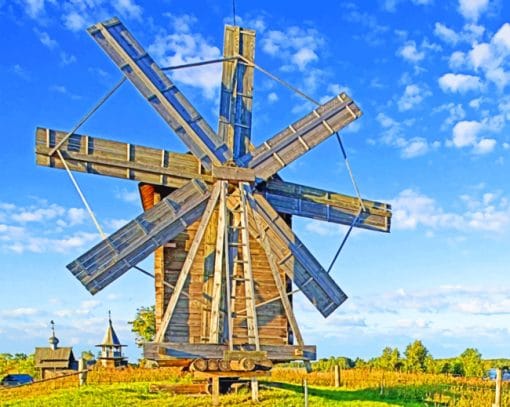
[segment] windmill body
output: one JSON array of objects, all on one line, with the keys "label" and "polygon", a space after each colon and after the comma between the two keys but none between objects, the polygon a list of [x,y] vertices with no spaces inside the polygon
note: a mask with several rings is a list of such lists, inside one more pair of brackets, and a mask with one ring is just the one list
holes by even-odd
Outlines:
[{"label": "windmill body", "polygon": [[251,145],[251,133],[255,32],[228,25],[225,31],[223,70],[218,133],[210,126],[118,19],[112,19],[89,28],[89,33],[190,150],[191,154],[182,154],[40,127],[36,132],[37,164],[138,181],[144,212],[68,265],[69,269],[93,295],[104,288],[151,254],[155,252],[156,338],[144,347],[145,357],[166,365],[187,364],[197,371],[252,371],[269,369],[274,361],[313,360],[316,355],[315,346],[305,345],[293,312],[291,291],[294,285],[306,296],[323,316],[327,317],[347,299],[346,295],[292,231],[291,216],[300,216],[389,233],[391,213],[389,205],[283,181],[277,172],[359,117],[362,111],[344,92],[325,103],[258,146]]}]

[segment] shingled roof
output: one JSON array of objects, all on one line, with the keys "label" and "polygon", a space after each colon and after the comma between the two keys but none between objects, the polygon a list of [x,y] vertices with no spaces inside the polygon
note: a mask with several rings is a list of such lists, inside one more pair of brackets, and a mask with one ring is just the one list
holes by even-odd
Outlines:
[{"label": "shingled roof", "polygon": [[35,368],[72,368],[72,365],[75,360],[73,352],[71,347],[62,347],[55,349],[48,347],[35,347]]},{"label": "shingled roof", "polygon": [[122,347],[127,346],[121,344],[114,329],[112,324],[111,317],[109,319],[109,324],[105,333],[105,335],[101,344],[95,346],[101,347],[108,346],[118,347]]}]

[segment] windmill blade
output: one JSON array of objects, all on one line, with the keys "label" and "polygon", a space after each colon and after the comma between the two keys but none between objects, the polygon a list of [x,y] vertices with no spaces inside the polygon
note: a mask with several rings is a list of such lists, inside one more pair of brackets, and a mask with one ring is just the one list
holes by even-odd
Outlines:
[{"label": "windmill blade", "polygon": [[231,153],[227,146],[198,112],[194,108],[169,78],[165,74],[125,27],[116,17],[107,21],[95,25],[89,28],[88,32],[111,58],[119,68],[168,124],[196,157],[201,160],[205,168],[210,169],[212,164],[218,165],[227,161],[231,158]]},{"label": "windmill blade", "polygon": [[[67,164],[72,171],[84,172],[161,185],[177,189],[196,177],[208,182],[213,182],[213,177],[201,173],[199,160],[190,154],[183,154],[170,152],[166,150],[147,147],[98,138],[85,135],[72,134],[62,145],[59,149]],[[67,136],[67,132],[44,128],[36,128],[36,164],[43,166],[66,169],[58,155],[50,155],[51,150],[62,140]]]},{"label": "windmill blade", "polygon": [[71,263],[67,267],[92,295],[98,292],[148,256],[157,248],[175,237],[188,226],[199,218],[203,213],[210,194],[205,184],[198,180],[193,180],[181,188],[173,192],[152,208],[139,216]]},{"label": "windmill blade", "polygon": [[243,164],[255,170],[257,178],[266,180],[280,170],[329,137],[336,132],[361,116],[362,112],[347,94],[343,93],[314,110],[309,114],[277,134],[250,153],[239,159]]},{"label": "windmill blade", "polygon": [[360,213],[361,206],[358,198],[328,191],[317,188],[286,182],[280,179],[272,178],[266,184],[262,184],[258,189],[265,197],[275,210],[282,213],[316,219],[350,226],[358,214],[360,215],[355,226],[359,228],[385,232],[389,232],[391,225],[391,205],[384,203],[363,199],[364,211]]},{"label": "windmill blade", "polygon": [[254,216],[254,222],[250,226],[251,231],[259,235],[258,228],[262,228],[267,235],[272,253],[272,257],[276,260],[276,264],[284,270],[288,276],[305,295],[324,317],[328,316],[347,299],[346,295],[297,237],[291,229],[266,200],[261,194],[247,194]]}]

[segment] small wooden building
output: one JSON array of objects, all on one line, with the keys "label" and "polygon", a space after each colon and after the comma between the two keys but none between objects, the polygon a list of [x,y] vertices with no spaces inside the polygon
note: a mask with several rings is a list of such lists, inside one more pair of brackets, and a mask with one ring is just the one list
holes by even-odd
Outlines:
[{"label": "small wooden building", "polygon": [[104,336],[102,343],[95,346],[101,348],[100,355],[98,359],[100,366],[110,368],[122,367],[127,365],[127,358],[122,355],[122,347],[128,346],[121,344],[115,331],[113,327],[111,318],[111,314],[109,312],[109,323]]},{"label": "small wooden building", "polygon": [[40,375],[41,379],[45,379],[60,376],[71,373],[74,373],[78,368],[78,363],[75,358],[71,347],[58,347],[59,339],[55,336],[53,320],[51,321],[52,327],[52,335],[49,339],[50,347],[36,347],[35,352],[35,367],[40,370]]}]

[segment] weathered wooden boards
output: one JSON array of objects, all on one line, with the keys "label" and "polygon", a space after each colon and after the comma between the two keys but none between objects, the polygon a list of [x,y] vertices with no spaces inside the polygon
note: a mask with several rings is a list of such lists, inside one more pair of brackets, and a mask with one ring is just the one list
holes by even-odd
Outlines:
[{"label": "weathered wooden boards", "polygon": [[[157,360],[159,357],[161,360],[182,358],[191,359],[199,358],[208,359],[221,359],[228,350],[228,345],[220,344],[202,344],[176,343],[164,342],[162,343],[144,343],[144,354],[146,358]],[[267,358],[273,361],[312,360],[316,360],[316,346],[312,345],[301,346],[293,345],[269,345],[261,344],[261,351],[266,352]],[[246,351],[255,351],[254,345],[247,345],[243,347]]]},{"label": "weathered wooden boards", "polygon": [[234,160],[246,154],[251,148],[250,140],[252,111],[253,85],[254,68],[245,64],[234,58],[239,54],[253,63],[255,47],[255,32],[235,26],[225,26],[224,49],[223,55],[226,60],[223,63],[219,125],[218,134],[229,147],[233,153]]},{"label": "weathered wooden boards", "polygon": [[341,224],[350,225],[359,214],[355,227],[389,233],[391,224],[391,205],[384,203],[362,199],[365,210],[360,213],[361,207],[359,199],[349,196],[316,188],[292,183],[273,178],[267,182],[265,186],[259,190],[275,210],[279,212]]},{"label": "weathered wooden boards", "polygon": [[[97,138],[85,135],[73,134],[61,147],[62,155],[71,170],[128,179],[170,187],[181,187],[191,179],[198,178],[210,184],[216,179],[227,179],[239,181],[255,181],[255,170],[239,167],[212,167],[212,173],[204,170],[194,155],[174,153],[164,150]],[[360,210],[360,204],[358,198],[303,185],[287,182],[277,178],[270,178],[267,183],[259,184],[257,188],[278,212],[347,225],[351,224]],[[51,149],[64,138],[66,132],[49,129],[38,128],[36,132],[36,161],[38,165],[63,169],[64,165],[57,155],[49,156]],[[389,232],[391,224],[391,205],[364,199],[363,203],[366,211],[361,214],[356,227],[385,232]]]},{"label": "weathered wooden boards", "polygon": [[88,29],[89,33],[120,69],[174,131],[175,133],[201,162],[204,167],[210,169],[211,164],[220,164],[225,162],[233,156],[227,146],[218,136],[204,119],[194,108],[174,84],[164,73],[150,56],[116,17],[105,22],[96,24]]},{"label": "weathered wooden boards", "polygon": [[254,223],[258,223],[263,230],[267,233],[272,251],[271,255],[276,261],[278,266],[284,269],[286,273],[324,317],[327,317],[348,298],[335,282],[292,231],[278,214],[261,195],[255,193],[250,203],[255,216],[252,220],[252,230],[257,231],[257,227]]},{"label": "weathered wooden boards", "polygon": [[247,162],[247,166],[254,169],[258,178],[266,180],[272,176],[278,171],[292,162],[348,124],[361,116],[361,111],[353,101],[346,94],[342,93],[316,109],[306,116],[291,125],[259,146],[251,153],[241,159],[243,162]]},{"label": "weathered wooden boards", "polygon": [[200,181],[196,180],[190,182],[183,187],[175,191],[152,208],[139,216],[122,228],[71,263],[67,267],[93,295],[102,289],[152,253],[155,249],[169,241],[201,216],[210,193],[206,185]]},{"label": "weathered wooden boards", "polygon": [[[127,179],[171,187],[181,187],[192,179],[199,178],[206,182],[212,182],[212,177],[204,172],[200,163],[193,155],[174,153],[169,151],[114,141],[84,135],[74,134],[65,141],[60,150],[70,170]],[[44,128],[36,128],[36,163],[39,165],[63,169],[65,168],[59,156],[55,154],[50,157],[49,153],[67,134],[67,132]]]}]

